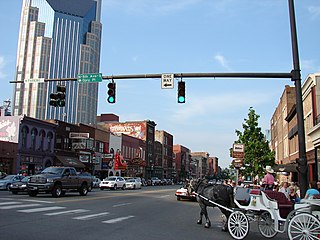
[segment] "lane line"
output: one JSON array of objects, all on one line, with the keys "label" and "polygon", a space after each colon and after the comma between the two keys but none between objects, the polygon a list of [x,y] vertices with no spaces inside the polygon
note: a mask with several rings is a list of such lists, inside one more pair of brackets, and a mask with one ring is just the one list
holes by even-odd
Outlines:
[{"label": "lane line", "polygon": [[109,212],[102,212],[102,213],[87,215],[76,217],[75,217],[72,219],[79,220],[87,220],[100,217],[110,214]]},{"label": "lane line", "polygon": [[56,202],[49,201],[37,200],[23,199],[22,201],[30,202],[43,203],[54,203]]},{"label": "lane line", "polygon": [[76,210],[61,211],[62,212],[47,213],[43,215],[51,216],[60,215],[69,214],[73,214],[87,212],[91,210],[81,209],[74,209]]},{"label": "lane line", "polygon": [[46,211],[54,210],[63,209],[67,207],[53,206],[53,207],[49,207],[37,208],[32,209],[20,210],[17,211],[27,213],[39,212]]},{"label": "lane line", "polygon": [[135,216],[130,215],[129,216],[123,217],[112,219],[106,221],[102,221],[102,223],[104,223],[111,224],[120,222],[134,217]]},{"label": "lane line", "polygon": [[121,203],[123,204],[118,204],[111,206],[114,207],[119,207],[133,204],[131,203]]},{"label": "lane line", "polygon": [[36,204],[28,204],[16,205],[4,206],[0,207],[0,209],[4,210],[11,209],[19,208],[32,207],[40,206],[42,204],[38,204],[34,203]]}]

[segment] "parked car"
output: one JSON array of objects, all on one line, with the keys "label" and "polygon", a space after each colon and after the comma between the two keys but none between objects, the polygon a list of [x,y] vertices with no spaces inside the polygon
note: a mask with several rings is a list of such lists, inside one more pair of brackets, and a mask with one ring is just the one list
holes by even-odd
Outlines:
[{"label": "parked car", "polygon": [[119,188],[121,188],[123,191],[125,188],[125,182],[126,182],[124,178],[123,177],[111,176],[113,177],[109,177],[101,181],[101,182],[99,186],[101,190],[107,189],[111,189],[115,190]]},{"label": "parked car", "polygon": [[92,187],[94,188],[98,188],[101,182],[102,181],[98,178],[94,176],[93,175],[92,182]]},{"label": "parked car", "polygon": [[0,189],[6,190],[5,189],[9,190],[10,185],[13,183],[18,182],[25,177],[21,175],[8,175],[4,177],[5,178],[0,179]]},{"label": "parked car", "polygon": [[137,180],[139,179],[132,178],[132,179],[127,180],[125,184],[125,188],[128,189],[137,189],[137,188],[141,189],[142,184],[141,181]]},{"label": "parked car", "polygon": [[182,187],[178,189],[177,188],[175,195],[176,196],[178,201],[181,201],[179,200],[183,199],[189,200],[196,201],[196,196],[192,193],[193,194],[189,194],[186,188]]},{"label": "parked car", "polygon": [[152,177],[151,180],[152,185],[160,185],[161,184],[161,180],[157,177]]},{"label": "parked car", "polygon": [[23,178],[19,181],[15,182],[11,184],[10,183],[9,189],[12,193],[13,194],[18,194],[20,192],[26,192],[26,194],[28,190],[27,188],[27,184],[30,177],[31,176],[27,176]]}]

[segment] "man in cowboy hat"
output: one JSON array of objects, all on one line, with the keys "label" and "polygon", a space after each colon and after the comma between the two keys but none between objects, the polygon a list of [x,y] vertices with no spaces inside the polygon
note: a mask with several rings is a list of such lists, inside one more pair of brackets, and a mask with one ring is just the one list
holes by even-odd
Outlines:
[{"label": "man in cowboy hat", "polygon": [[272,166],[266,166],[265,171],[266,171],[266,175],[264,176],[263,181],[262,180],[264,187],[265,185],[265,189],[269,189],[271,190],[273,189],[273,185],[275,180],[274,181],[274,176],[272,175],[274,172],[274,170],[270,167]]}]

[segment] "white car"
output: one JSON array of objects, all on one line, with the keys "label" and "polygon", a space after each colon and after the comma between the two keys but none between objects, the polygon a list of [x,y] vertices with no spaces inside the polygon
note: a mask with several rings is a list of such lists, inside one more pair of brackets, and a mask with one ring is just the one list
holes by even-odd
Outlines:
[{"label": "white car", "polygon": [[124,178],[122,177],[113,176],[102,180],[99,186],[101,190],[107,189],[111,189],[115,190],[119,188],[121,188],[123,191],[125,188],[125,182],[126,182]]},{"label": "white car", "polygon": [[128,189],[135,189],[137,188],[141,189],[142,182],[137,179],[132,179],[134,178],[127,180],[125,184],[125,188]]}]

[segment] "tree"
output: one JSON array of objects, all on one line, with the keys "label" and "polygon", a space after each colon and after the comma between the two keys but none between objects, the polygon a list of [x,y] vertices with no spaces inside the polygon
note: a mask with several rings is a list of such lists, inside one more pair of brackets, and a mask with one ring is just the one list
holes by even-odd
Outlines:
[{"label": "tree", "polygon": [[250,175],[254,177],[257,175],[262,176],[265,172],[264,168],[268,165],[273,166],[275,157],[274,156],[274,152],[270,150],[269,146],[269,142],[261,131],[261,129],[258,125],[258,120],[260,116],[256,114],[254,109],[250,106],[248,115],[248,119],[244,119],[245,122],[242,124],[243,132],[237,130],[235,131],[239,139],[233,143],[240,144],[244,144],[244,153],[245,151],[244,160],[244,170],[241,169],[241,173],[246,176]]}]

